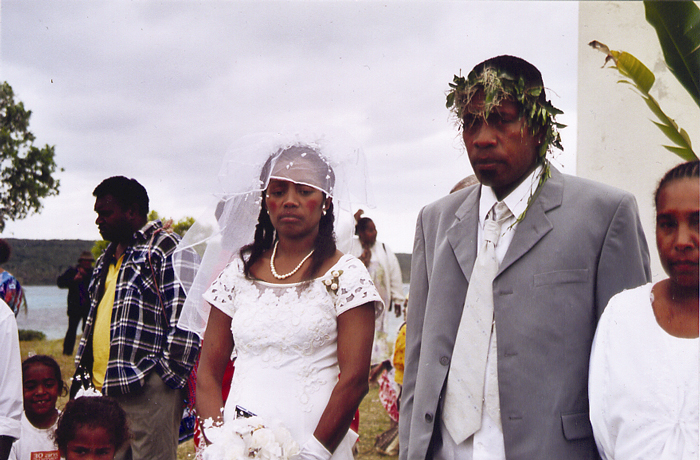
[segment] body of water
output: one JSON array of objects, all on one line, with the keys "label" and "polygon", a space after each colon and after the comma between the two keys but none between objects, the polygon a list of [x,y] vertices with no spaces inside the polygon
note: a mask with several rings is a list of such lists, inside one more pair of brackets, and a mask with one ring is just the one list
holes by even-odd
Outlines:
[{"label": "body of water", "polygon": [[[20,311],[17,320],[19,329],[28,329],[42,331],[48,340],[63,339],[68,326],[67,305],[67,290],[52,286],[23,286],[28,306],[27,312]],[[395,339],[397,331],[403,321],[403,315],[397,319],[392,311],[387,314],[387,332],[391,340]],[[404,291],[408,293],[408,284],[404,284]],[[80,334],[80,326],[77,334]]]},{"label": "body of water", "polygon": [[26,314],[22,309],[17,317],[17,322],[19,329],[26,329],[37,330],[43,332],[48,340],[60,339],[64,337],[68,326],[67,305],[67,289],[60,289],[55,286],[23,286],[28,308]]}]

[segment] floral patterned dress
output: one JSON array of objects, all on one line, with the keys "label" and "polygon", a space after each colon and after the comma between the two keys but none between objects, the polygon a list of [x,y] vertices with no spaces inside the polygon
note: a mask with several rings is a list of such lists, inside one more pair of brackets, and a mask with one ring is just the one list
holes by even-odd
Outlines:
[{"label": "floral patterned dress", "polygon": [[11,308],[16,318],[22,306],[26,306],[26,301],[23,290],[16,278],[7,271],[2,271],[0,274],[0,298]]},{"label": "floral patterned dress", "polygon": [[[347,311],[370,302],[375,302],[375,309],[382,311],[381,299],[364,265],[355,257],[345,254],[332,268],[321,277],[306,283],[276,284],[246,279],[242,272],[242,261],[236,260],[227,266],[204,295],[205,300],[232,318],[231,329],[234,341],[235,371],[231,388],[224,412],[224,421],[234,419],[237,405],[259,416],[269,424],[285,426],[301,446],[311,437],[326,406],[338,378],[339,371],[337,355],[337,317]],[[356,437],[355,433],[349,432],[333,455],[334,460],[353,460],[351,449]]]}]

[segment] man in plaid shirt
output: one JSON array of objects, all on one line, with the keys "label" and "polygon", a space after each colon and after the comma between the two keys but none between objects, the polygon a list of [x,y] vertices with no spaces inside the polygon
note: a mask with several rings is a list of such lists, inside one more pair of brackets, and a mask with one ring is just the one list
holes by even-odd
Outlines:
[{"label": "man in plaid shirt", "polygon": [[96,219],[101,235],[111,244],[97,260],[90,286],[91,308],[75,362],[91,370],[95,387],[104,394],[116,398],[127,413],[133,438],[125,458],[174,460],[177,455],[178,431],[183,409],[184,387],[198,355],[200,343],[196,334],[176,328],[186,295],[174,274],[172,256],[180,238],[159,221],[147,222],[148,196],[144,187],[135,180],[119,176],[106,179],[94,190]]}]

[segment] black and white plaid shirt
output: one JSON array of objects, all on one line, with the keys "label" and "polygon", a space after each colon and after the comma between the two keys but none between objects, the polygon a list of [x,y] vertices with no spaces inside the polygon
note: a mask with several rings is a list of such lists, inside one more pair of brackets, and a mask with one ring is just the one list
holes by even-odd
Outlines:
[{"label": "black and white plaid shirt", "polygon": [[[185,294],[174,273],[172,255],[180,239],[177,234],[166,231],[160,221],[152,221],[135,233],[132,243],[125,251],[118,275],[111,318],[111,333],[109,359],[102,391],[106,395],[126,394],[140,389],[151,371],[157,372],[168,386],[175,389],[184,387],[199,353],[200,341],[196,334],[177,328],[177,324],[185,299]],[[76,364],[82,363],[87,369],[92,369],[92,331],[98,305],[103,293],[106,275],[110,264],[115,263],[114,250],[115,246],[113,242],[97,261],[89,290],[91,299],[90,311],[76,358]]]}]

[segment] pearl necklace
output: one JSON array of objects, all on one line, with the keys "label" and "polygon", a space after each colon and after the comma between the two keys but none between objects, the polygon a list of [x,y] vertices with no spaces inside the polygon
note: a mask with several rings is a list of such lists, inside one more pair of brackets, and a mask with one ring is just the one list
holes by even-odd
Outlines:
[{"label": "pearl necklace", "polygon": [[287,278],[295,274],[301,267],[308,258],[313,254],[315,249],[312,249],[300,262],[292,271],[284,275],[279,275],[276,270],[274,265],[274,261],[276,254],[277,247],[279,240],[276,240],[273,249],[272,255],[270,261],[270,267],[272,275],[277,279],[282,280]]}]

